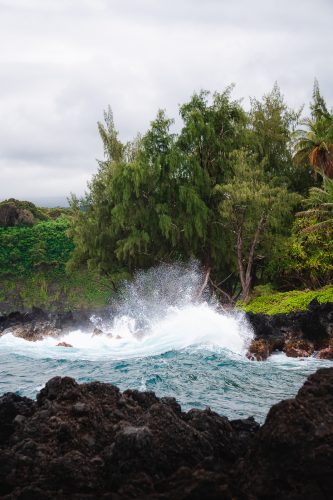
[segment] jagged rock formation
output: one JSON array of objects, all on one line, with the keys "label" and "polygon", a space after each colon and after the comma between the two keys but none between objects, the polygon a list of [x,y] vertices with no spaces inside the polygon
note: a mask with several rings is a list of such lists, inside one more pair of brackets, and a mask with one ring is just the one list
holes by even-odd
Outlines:
[{"label": "jagged rock formation", "polygon": [[56,338],[72,330],[81,328],[92,332],[95,326],[90,319],[91,314],[87,311],[55,313],[47,313],[38,308],[33,308],[31,312],[24,313],[18,312],[14,312],[4,316],[0,316],[0,336],[11,333],[15,336],[23,338],[30,341],[37,341],[49,336]]},{"label": "jagged rock formation", "polygon": [[[280,314],[272,316],[261,314],[247,313],[247,317],[253,328],[255,333],[255,339],[249,351],[251,359],[265,360],[269,354],[275,350],[284,351],[288,356],[297,357],[301,356],[306,357],[318,351],[318,358],[333,359],[333,349],[328,349],[333,341],[333,303],[319,304],[315,299],[309,305],[307,310],[288,314]],[[322,354],[320,350],[326,350]]]},{"label": "jagged rock formation", "polygon": [[276,498],[297,499],[306,498],[327,499],[333,486],[333,368],[320,370],[309,378],[294,400],[282,401],[271,409],[265,424],[260,429],[253,419],[231,421],[209,410],[194,410],[184,413],[174,398],[157,398],[154,393],[128,390],[122,393],[113,385],[96,382],[79,385],[73,379],[56,377],[50,380],[39,394],[36,402],[13,394],[0,397],[0,497],[6,499],[63,499],[67,498],[82,499],[106,498],[114,500],[136,498],[165,499]]}]

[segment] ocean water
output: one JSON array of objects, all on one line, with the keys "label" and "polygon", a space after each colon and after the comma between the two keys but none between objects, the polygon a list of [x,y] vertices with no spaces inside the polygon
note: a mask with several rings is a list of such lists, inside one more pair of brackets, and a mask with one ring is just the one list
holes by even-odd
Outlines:
[{"label": "ocean water", "polygon": [[[71,376],[79,382],[101,381],[116,384],[122,391],[128,388],[153,391],[159,396],[174,396],[184,409],[209,407],[213,410],[232,419],[243,418],[253,415],[259,422],[263,422],[270,407],[281,399],[293,398],[309,374],[324,366],[332,366],[332,362],[318,360],[314,358],[300,359],[287,358],[283,353],[274,354],[265,362],[255,362],[247,360],[245,353],[254,334],[242,313],[225,313],[204,298],[200,301],[194,300],[197,287],[202,277],[193,264],[191,269],[165,267],[139,276],[125,291],[109,319],[92,318],[105,333],[94,337],[90,333],[78,330],[70,332],[59,339],[48,338],[32,343],[9,334],[0,337],[0,394],[10,391],[34,398],[46,381],[55,376]],[[74,346],[69,348],[55,346],[61,340]]]}]

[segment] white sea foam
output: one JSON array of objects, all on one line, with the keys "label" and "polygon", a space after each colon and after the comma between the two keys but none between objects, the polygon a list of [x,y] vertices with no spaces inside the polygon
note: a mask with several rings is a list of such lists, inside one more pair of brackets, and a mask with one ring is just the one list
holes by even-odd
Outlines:
[{"label": "white sea foam", "polygon": [[[37,342],[28,342],[9,333],[0,339],[0,346],[18,354],[39,357],[82,359],[90,359],[103,358],[120,359],[158,355],[173,350],[180,350],[193,346],[208,347],[220,350],[227,350],[236,354],[243,354],[252,336],[252,331],[241,314],[230,314],[218,312],[215,307],[211,306],[204,302],[200,304],[188,304],[182,307],[169,307],[165,314],[160,318],[153,315],[145,329],[139,328],[136,318],[126,315],[118,315],[110,322],[108,333],[95,336],[80,330],[73,331],[57,339],[49,337]],[[71,344],[74,348],[59,347],[55,346],[60,342]]]},{"label": "white sea foam", "polygon": [[[73,331],[57,339],[49,338],[35,342],[28,342],[8,334],[0,339],[1,348],[18,354],[44,358],[95,359],[103,358],[120,359],[157,355],[173,350],[180,350],[194,346],[225,350],[240,355],[244,354],[252,336],[252,330],[241,313],[225,313],[218,309],[216,304],[208,303],[209,296],[203,294],[199,303],[197,295],[202,286],[204,276],[197,263],[162,265],[144,272],[138,272],[133,281],[124,284],[123,292],[111,306],[110,320],[104,321],[94,316],[93,321],[106,333],[96,336],[80,330]],[[59,342],[65,342],[72,345],[72,348],[56,347]]]}]

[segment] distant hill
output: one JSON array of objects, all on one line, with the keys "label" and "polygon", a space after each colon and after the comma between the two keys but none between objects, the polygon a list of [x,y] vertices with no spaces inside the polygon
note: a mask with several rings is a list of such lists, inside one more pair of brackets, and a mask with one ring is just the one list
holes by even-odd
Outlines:
[{"label": "distant hill", "polygon": [[31,226],[39,222],[46,221],[52,219],[56,219],[62,215],[69,212],[69,208],[44,208],[38,207],[33,203],[29,201],[24,201],[11,198],[0,202],[0,227],[27,226]]}]

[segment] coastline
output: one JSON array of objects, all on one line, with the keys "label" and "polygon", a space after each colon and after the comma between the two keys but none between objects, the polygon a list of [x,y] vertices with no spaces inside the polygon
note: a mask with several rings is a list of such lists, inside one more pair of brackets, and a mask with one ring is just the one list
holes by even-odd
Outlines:
[{"label": "coastline", "polygon": [[[304,357],[316,355],[325,359],[333,359],[333,302],[320,304],[317,300],[313,300],[306,310],[284,314],[269,315],[265,314],[248,312],[244,313],[254,332],[254,338],[249,348],[250,358],[259,361],[263,361],[275,351],[285,352],[287,356],[296,357]],[[103,333],[99,324],[91,320],[91,317],[110,318],[113,313],[111,306],[105,307],[68,311],[47,311],[34,307],[29,311],[14,311],[6,315],[0,316],[0,336],[10,332],[14,335],[32,341],[40,340],[47,336],[60,337],[72,329],[84,329],[89,332]],[[233,310],[229,310],[227,314],[231,314]]]}]

